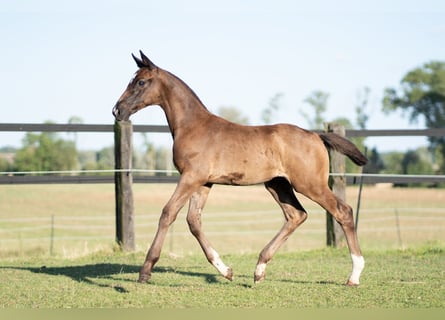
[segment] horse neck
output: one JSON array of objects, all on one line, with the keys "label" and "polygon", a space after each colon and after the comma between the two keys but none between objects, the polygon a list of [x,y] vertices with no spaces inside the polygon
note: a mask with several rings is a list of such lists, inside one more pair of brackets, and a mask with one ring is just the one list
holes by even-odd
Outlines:
[{"label": "horse neck", "polygon": [[164,88],[164,94],[163,101],[160,105],[166,116],[170,130],[174,138],[182,131],[188,131],[192,128],[200,124],[204,119],[208,118],[211,114],[190,87],[184,83],[181,79],[166,71],[162,70],[162,77]]}]

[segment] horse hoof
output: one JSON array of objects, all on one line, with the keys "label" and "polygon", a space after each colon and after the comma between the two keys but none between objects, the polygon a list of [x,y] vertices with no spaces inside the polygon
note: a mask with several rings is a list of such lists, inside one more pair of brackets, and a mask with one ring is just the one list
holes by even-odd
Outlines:
[{"label": "horse hoof", "polygon": [[346,286],[353,287],[358,287],[359,285],[359,283],[355,283],[350,280],[348,280],[345,284]]},{"label": "horse hoof", "polygon": [[264,280],[265,279],[265,275],[264,273],[261,275],[256,275],[255,273],[254,278],[254,283],[256,284]]},{"label": "horse hoof", "polygon": [[224,277],[230,281],[233,281],[233,272],[232,268],[228,268],[226,275]]},{"label": "horse hoof", "polygon": [[138,279],[138,283],[144,283],[148,281],[151,277],[151,275],[149,274],[140,274]]}]

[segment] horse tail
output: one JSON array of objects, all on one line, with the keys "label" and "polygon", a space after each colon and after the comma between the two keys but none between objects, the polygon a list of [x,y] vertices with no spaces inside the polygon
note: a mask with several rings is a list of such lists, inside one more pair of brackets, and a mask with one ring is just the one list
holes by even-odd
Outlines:
[{"label": "horse tail", "polygon": [[331,148],[345,155],[353,161],[356,165],[362,166],[366,164],[368,160],[364,154],[351,142],[345,138],[338,135],[334,133],[320,133],[319,135],[326,147]]}]

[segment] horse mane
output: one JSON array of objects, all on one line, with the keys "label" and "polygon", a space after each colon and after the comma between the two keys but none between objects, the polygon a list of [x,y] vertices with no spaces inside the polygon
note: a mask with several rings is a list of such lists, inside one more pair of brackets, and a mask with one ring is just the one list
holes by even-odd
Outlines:
[{"label": "horse mane", "polygon": [[189,90],[193,97],[201,104],[204,109],[208,110],[202,102],[196,93],[181,79],[175,75],[168,71],[160,68],[155,65],[141,50],[139,50],[141,58],[136,57],[133,53],[132,56],[136,63],[139,68],[148,68],[150,71],[153,70],[159,71],[160,70],[179,82],[185,87]]},{"label": "horse mane", "polygon": [[157,68],[161,70],[164,72],[180,83],[186,88],[189,90],[192,95],[202,106],[202,107],[208,111],[207,107],[204,104],[199,97],[194,91],[194,90],[189,87],[184,81],[177,76],[170,72],[163,69],[160,69],[159,67]]}]

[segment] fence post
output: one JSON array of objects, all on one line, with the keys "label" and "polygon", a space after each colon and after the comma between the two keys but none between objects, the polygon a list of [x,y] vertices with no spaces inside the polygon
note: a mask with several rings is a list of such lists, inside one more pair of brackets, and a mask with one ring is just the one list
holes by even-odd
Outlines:
[{"label": "fence post", "polygon": [[[123,251],[131,251],[135,249],[134,223],[133,208],[132,177],[131,172],[119,171],[115,173],[115,192],[116,214],[116,240]],[[120,170],[131,169],[132,165],[132,135],[133,129],[131,121],[115,121],[114,127],[115,149],[115,169]]]},{"label": "fence post", "polygon": [[[329,212],[326,212],[327,243],[327,246],[338,247],[345,245],[345,237],[342,228]],[[335,195],[341,200],[346,201],[346,178],[343,176],[330,176],[329,181],[329,186]],[[331,149],[329,150],[330,166],[330,173],[345,173],[345,156],[337,151]],[[325,123],[325,130],[328,132],[333,132],[341,136],[345,137],[345,130],[344,126],[334,123]]]}]

